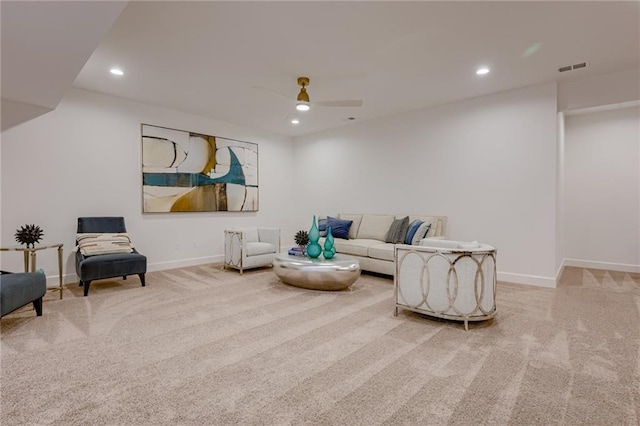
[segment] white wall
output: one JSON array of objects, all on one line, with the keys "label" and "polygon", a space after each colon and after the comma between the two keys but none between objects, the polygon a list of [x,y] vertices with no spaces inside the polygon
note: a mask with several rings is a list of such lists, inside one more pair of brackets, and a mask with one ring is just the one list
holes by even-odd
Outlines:
[{"label": "white wall", "polygon": [[558,88],[558,111],[562,111],[586,108],[590,107],[623,103],[638,100],[640,99],[640,69],[637,68],[624,71],[575,80],[570,80],[559,83]]},{"label": "white wall", "polygon": [[599,267],[640,272],[640,108],[634,107],[584,114],[565,116],[565,234],[564,255],[569,265]]},{"label": "white wall", "polygon": [[498,249],[499,279],[555,287],[556,187],[556,117],[557,103],[555,82],[408,113],[401,116],[361,123],[335,130],[298,138],[294,146],[295,176],[294,194],[303,214],[296,218],[298,228],[308,228],[312,214],[350,212],[444,215],[449,216],[449,238],[460,240],[476,240],[495,245]]},{"label": "white wall", "polygon": [[556,161],[557,167],[556,175],[557,179],[556,196],[556,241],[555,245],[556,257],[556,281],[559,281],[562,271],[564,258],[565,210],[565,178],[566,174],[565,169],[565,116],[563,112],[559,112],[557,118],[557,148],[556,146],[557,157]]},{"label": "white wall", "polygon": [[[125,217],[128,230],[139,251],[147,256],[149,271],[223,260],[223,230],[230,226],[261,225],[282,227],[283,243],[293,234],[290,217],[292,213],[292,186],[290,173],[293,151],[291,138],[253,130],[211,119],[81,90],[74,89],[69,91],[56,110],[3,132],[1,146],[2,197],[1,240],[3,246],[15,244],[13,233],[23,224],[36,223],[45,230],[44,242],[62,242],[65,246],[65,273],[67,282],[76,280],[72,253],[78,216],[116,215]],[[259,145],[259,213],[193,213],[141,214],[141,122],[254,142]],[[49,250],[38,254],[38,267],[44,268],[51,282],[57,274],[56,252]],[[22,270],[22,256],[18,253],[2,253],[2,269]]]}]

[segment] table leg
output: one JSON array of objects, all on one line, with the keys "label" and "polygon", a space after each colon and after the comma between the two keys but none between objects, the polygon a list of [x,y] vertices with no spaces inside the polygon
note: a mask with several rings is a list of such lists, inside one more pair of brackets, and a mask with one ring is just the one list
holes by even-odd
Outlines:
[{"label": "table leg", "polygon": [[24,251],[23,253],[24,263],[24,272],[29,272],[29,253],[28,251]]},{"label": "table leg", "polygon": [[63,297],[63,270],[62,266],[63,252],[63,247],[61,246],[59,247],[58,248],[58,257],[59,277],[59,285],[60,299],[64,298]]},{"label": "table leg", "polygon": [[36,272],[36,253],[35,251],[31,251],[30,253],[31,261],[31,272]]}]

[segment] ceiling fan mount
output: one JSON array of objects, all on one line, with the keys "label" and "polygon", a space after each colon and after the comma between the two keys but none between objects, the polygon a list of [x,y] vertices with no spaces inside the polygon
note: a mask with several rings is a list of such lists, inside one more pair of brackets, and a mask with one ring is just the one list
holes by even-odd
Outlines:
[{"label": "ceiling fan mount", "polygon": [[306,86],[309,85],[310,81],[308,77],[300,77],[297,79],[298,85],[302,87],[301,88],[300,92],[297,97],[297,101],[300,102],[304,102],[308,103],[310,102],[308,94],[306,90]]}]

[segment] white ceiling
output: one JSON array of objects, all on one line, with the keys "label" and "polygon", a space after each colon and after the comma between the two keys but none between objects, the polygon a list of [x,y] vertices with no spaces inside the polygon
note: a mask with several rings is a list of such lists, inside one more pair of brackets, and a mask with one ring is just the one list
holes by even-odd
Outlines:
[{"label": "white ceiling", "polygon": [[1,17],[1,64],[2,130],[54,109],[83,66],[126,5],[126,2],[56,2],[2,1],[0,5]]},{"label": "white ceiling", "polygon": [[[547,81],[583,77],[639,67],[640,48],[640,2],[392,2],[130,2],[74,81],[73,86],[211,117],[287,135],[296,136],[350,124],[345,118],[352,116],[361,121]],[[290,125],[296,103],[258,86],[295,98],[298,91],[296,77],[307,76],[312,80],[308,90],[312,101],[363,99],[361,108],[339,108],[317,107],[300,115],[300,125]],[[588,68],[559,74],[558,67],[588,61]],[[122,66],[125,77],[113,77],[108,71],[112,65]],[[491,73],[479,78],[474,70],[482,64],[491,67]]]}]

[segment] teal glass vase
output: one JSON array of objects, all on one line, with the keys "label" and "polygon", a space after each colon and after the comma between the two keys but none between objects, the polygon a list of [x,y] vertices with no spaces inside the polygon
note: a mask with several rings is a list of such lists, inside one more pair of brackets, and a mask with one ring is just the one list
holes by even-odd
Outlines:
[{"label": "teal glass vase", "polygon": [[311,258],[315,258],[319,257],[322,251],[322,248],[318,242],[320,237],[320,233],[317,227],[316,221],[316,217],[314,214],[313,219],[312,226],[308,233],[310,242],[307,247],[307,255]]},{"label": "teal glass vase", "polygon": [[334,255],[336,254],[336,251],[334,237],[331,232],[328,232],[327,238],[330,239],[331,244],[331,248]]},{"label": "teal glass vase", "polygon": [[333,258],[335,254],[334,239],[334,238],[332,234],[331,227],[327,227],[327,235],[324,244],[324,248],[323,255],[325,259],[329,259]]}]

